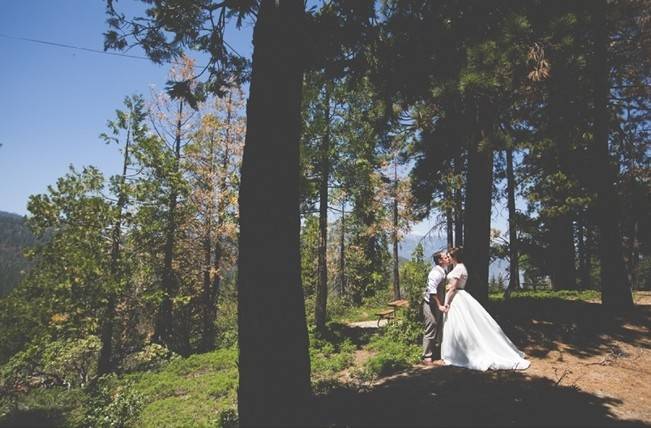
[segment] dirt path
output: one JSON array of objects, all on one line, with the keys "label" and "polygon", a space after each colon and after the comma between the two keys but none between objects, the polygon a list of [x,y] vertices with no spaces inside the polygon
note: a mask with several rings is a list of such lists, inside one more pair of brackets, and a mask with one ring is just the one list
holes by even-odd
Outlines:
[{"label": "dirt path", "polygon": [[625,316],[608,315],[598,303],[556,299],[523,301],[506,309],[497,305],[491,309],[506,332],[533,363],[526,372],[490,371],[485,373],[451,367],[415,367],[405,372],[378,381],[364,390],[344,388],[319,399],[318,423],[335,426],[343,425],[404,426],[425,425],[462,426],[466,425],[495,426],[599,426],[610,425],[651,426],[651,293],[636,294],[636,308]]}]

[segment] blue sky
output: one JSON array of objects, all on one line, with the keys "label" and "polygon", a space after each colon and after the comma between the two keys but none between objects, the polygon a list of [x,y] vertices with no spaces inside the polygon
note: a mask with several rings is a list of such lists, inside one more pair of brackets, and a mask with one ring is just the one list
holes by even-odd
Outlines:
[{"label": "blue sky", "polygon": [[[0,210],[23,214],[27,213],[26,206],[29,195],[46,192],[47,187],[68,171],[68,166],[95,165],[108,176],[119,172],[120,157],[116,146],[107,146],[97,135],[106,130],[106,121],[113,118],[115,109],[120,108],[125,96],[135,93],[149,94],[150,86],[164,87],[169,65],[156,65],[147,60],[120,57],[45,45],[0,36],[0,56],[2,60],[0,71],[1,92],[0,107]],[[99,0],[0,0],[0,34],[13,37],[35,39],[93,49],[103,50],[103,32],[106,31],[104,2]],[[229,29],[226,36],[228,43],[241,54],[250,58],[252,26],[247,22],[241,30]],[[431,221],[426,220],[414,226],[413,233],[424,234],[431,228]],[[118,1],[117,6],[133,13],[140,4],[131,1]],[[495,215],[494,226],[504,229],[504,220],[501,215]],[[145,56],[139,50],[133,49],[128,54]]]},{"label": "blue sky", "polygon": [[[147,60],[133,59],[43,45],[0,36],[1,81],[0,118],[0,210],[26,215],[27,196],[46,191],[47,186],[66,173],[70,164],[80,167],[84,165],[95,165],[107,175],[117,173],[120,157],[116,147],[105,145],[97,136],[106,130],[106,121],[114,117],[114,110],[120,107],[125,96],[135,93],[149,94],[151,84],[164,88],[169,65],[156,65]],[[0,33],[9,36],[35,39],[99,50],[103,49],[103,33],[107,28],[105,21],[104,2],[99,0],[0,0]],[[241,55],[251,55],[251,26],[245,26],[239,31],[232,29],[227,36],[227,40]],[[118,1],[117,6],[132,9],[139,5],[132,1]],[[132,49],[128,54],[143,55],[139,51]]]}]

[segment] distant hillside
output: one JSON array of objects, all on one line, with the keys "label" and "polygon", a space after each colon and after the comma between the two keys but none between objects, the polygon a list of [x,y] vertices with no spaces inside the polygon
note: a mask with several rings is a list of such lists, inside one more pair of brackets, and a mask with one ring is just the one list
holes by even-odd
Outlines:
[{"label": "distant hillside", "polygon": [[[447,243],[445,239],[442,238],[432,237],[423,238],[423,236],[412,234],[407,234],[399,244],[399,258],[410,260],[412,254],[419,242],[423,243],[425,261],[432,263],[431,257],[433,253],[447,247]],[[508,270],[508,262],[503,259],[497,259],[490,264],[489,269],[489,278],[493,277],[497,278],[500,274],[504,277],[506,277]]]},{"label": "distant hillside", "polygon": [[22,252],[24,248],[31,246],[36,242],[36,240],[25,224],[24,217],[16,214],[0,211],[0,296],[6,295],[11,290],[16,287],[21,278],[21,271],[25,271],[29,269],[30,263],[23,257]]},{"label": "distant hillside", "polygon": [[399,243],[399,248],[398,253],[400,257],[410,260],[415,249],[419,242],[424,246],[424,258],[426,261],[431,263],[431,257],[434,252],[446,248],[447,244],[445,240],[440,238],[432,237],[423,238],[423,236],[412,234],[407,234]]}]

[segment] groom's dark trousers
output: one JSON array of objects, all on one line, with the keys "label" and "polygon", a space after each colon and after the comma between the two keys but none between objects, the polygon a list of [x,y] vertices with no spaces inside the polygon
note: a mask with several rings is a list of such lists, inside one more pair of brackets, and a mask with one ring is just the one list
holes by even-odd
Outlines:
[{"label": "groom's dark trousers", "polygon": [[[423,299],[423,312],[425,324],[425,328],[423,336],[423,358],[441,359],[440,348],[442,339],[443,327],[443,313],[439,310],[434,295],[430,294],[429,301]],[[437,288],[439,299],[443,301],[445,294],[445,288],[443,284],[439,284]]]}]

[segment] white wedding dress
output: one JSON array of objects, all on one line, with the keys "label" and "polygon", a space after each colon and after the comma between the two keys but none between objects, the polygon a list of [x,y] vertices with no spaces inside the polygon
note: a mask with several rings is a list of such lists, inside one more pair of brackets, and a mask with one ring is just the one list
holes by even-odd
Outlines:
[{"label": "white wedding dress", "polygon": [[441,357],[445,364],[484,371],[489,369],[524,370],[529,367],[530,363],[505,334],[496,322],[477,300],[464,290],[468,274],[464,265],[459,262],[447,276],[448,282],[452,279],[458,279],[458,290],[452,300],[448,313],[444,314],[443,336],[441,347]]}]

